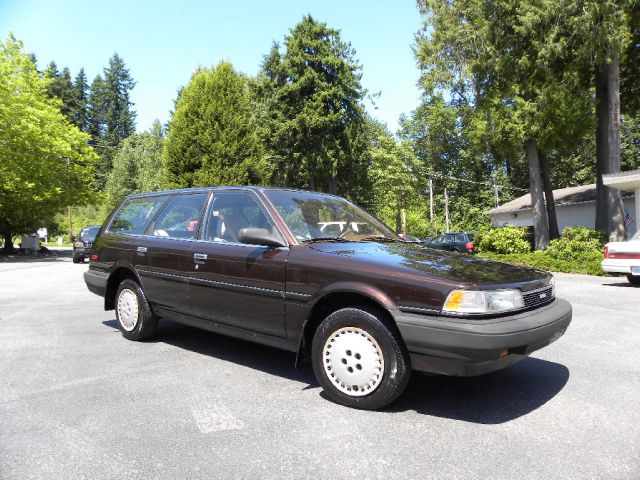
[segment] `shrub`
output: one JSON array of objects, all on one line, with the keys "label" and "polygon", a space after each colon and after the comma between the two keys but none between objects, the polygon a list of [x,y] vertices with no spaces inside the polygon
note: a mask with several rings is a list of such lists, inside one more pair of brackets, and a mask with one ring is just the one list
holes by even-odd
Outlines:
[{"label": "shrub", "polygon": [[546,251],[538,251],[533,253],[521,254],[511,254],[507,255],[503,254],[483,253],[481,256],[488,259],[505,262],[522,266],[526,266],[554,272],[559,272],[594,275],[604,276],[609,275],[601,269],[600,263],[602,259],[602,252],[587,252],[579,254],[573,259],[559,259],[551,257]]},{"label": "shrub", "polygon": [[529,253],[532,249],[527,239],[527,229],[522,227],[500,227],[498,228],[490,228],[480,229],[476,234],[474,241],[475,246],[479,252],[491,252],[501,254],[518,254]]},{"label": "shrub", "polygon": [[551,241],[546,251],[547,255],[555,259],[561,259],[572,260],[580,258],[584,253],[596,253],[601,254],[603,248],[602,237],[602,233],[597,230],[588,229],[583,227],[566,227],[563,232],[562,237]]}]

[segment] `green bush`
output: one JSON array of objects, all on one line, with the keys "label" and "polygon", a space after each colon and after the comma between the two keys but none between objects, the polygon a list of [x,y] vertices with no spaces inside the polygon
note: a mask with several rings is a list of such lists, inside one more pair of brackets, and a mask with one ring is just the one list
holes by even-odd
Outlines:
[{"label": "green bush", "polygon": [[593,230],[582,227],[566,227],[563,231],[561,238],[552,240],[546,250],[546,254],[555,259],[559,259],[572,260],[580,258],[584,253],[596,253],[600,255],[603,249],[602,237],[602,233],[597,230]]},{"label": "green bush", "polygon": [[522,254],[503,254],[485,253],[479,254],[483,257],[493,260],[555,272],[573,273],[603,276],[608,274],[602,270],[600,264],[602,257],[602,252],[587,252],[578,254],[572,259],[560,259],[551,257],[546,251],[537,251],[532,253]]},{"label": "green bush", "polygon": [[488,252],[500,254],[522,254],[531,252],[531,247],[529,243],[526,239],[527,233],[527,229],[522,227],[500,227],[498,228],[488,228],[480,229],[476,234],[474,241],[475,246],[478,252]]}]

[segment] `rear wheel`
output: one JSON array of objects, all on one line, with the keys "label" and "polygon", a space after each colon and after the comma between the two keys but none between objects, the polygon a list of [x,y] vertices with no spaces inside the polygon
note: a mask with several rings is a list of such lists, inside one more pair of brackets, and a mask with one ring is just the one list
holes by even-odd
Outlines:
[{"label": "rear wheel", "polygon": [[119,327],[124,337],[130,340],[140,341],[151,337],[156,331],[158,323],[158,319],[152,311],[149,305],[142,289],[138,283],[131,279],[124,279],[119,286],[116,295],[115,309]]},{"label": "rear wheel", "polygon": [[78,257],[74,256],[72,258],[73,263],[80,263],[80,261]]},{"label": "rear wheel", "polygon": [[379,313],[358,308],[345,308],[331,314],[320,325],[314,336],[312,350],[312,361],[315,375],[326,394],[336,403],[355,408],[372,410],[387,406],[399,397],[407,386],[411,372],[409,358],[406,348],[396,332],[385,324]]},{"label": "rear wheel", "polygon": [[636,276],[629,274],[627,274],[627,278],[629,282],[633,285],[640,286],[640,276]]}]

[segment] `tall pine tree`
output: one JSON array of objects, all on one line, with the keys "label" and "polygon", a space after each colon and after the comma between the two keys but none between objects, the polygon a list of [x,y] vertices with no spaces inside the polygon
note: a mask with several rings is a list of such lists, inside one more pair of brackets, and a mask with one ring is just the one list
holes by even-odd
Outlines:
[{"label": "tall pine tree", "polygon": [[167,181],[173,187],[264,184],[269,178],[268,164],[261,144],[257,135],[257,127],[253,115],[247,79],[235,71],[230,63],[223,62],[212,69],[199,69],[193,75],[189,84],[182,90],[176,103],[175,112],[169,126],[164,155]]},{"label": "tall pine tree", "polygon": [[257,81],[256,97],[264,103],[258,110],[262,117],[259,122],[265,124],[263,139],[278,166],[275,183],[285,185],[346,194],[350,193],[353,182],[352,174],[358,174],[354,168],[358,162],[353,142],[364,129],[362,100],[366,93],[360,83],[361,69],[355,58],[355,52],[349,43],[341,40],[339,31],[331,28],[307,15],[284,39],[284,53],[275,45],[265,58],[260,76]]},{"label": "tall pine tree", "polygon": [[89,121],[88,132],[91,136],[91,142],[101,156],[97,169],[96,187],[103,189],[112,166],[112,161],[115,150],[122,141],[135,132],[135,113],[132,109],[133,104],[130,99],[130,93],[136,84],[121,57],[116,52],[110,60],[108,66],[104,70],[102,76],[98,75],[92,83],[88,111]]}]

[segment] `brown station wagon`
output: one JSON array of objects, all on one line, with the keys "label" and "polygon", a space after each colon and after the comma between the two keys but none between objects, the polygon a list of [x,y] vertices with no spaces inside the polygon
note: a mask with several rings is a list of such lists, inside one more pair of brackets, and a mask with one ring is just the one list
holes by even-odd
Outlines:
[{"label": "brown station wagon", "polygon": [[190,189],[131,195],[108,217],[94,243],[85,280],[89,290],[104,297],[104,308],[113,309],[124,338],[142,341],[155,333],[159,317],[296,352],[296,366],[310,360],[320,385],[331,399],[346,406],[377,410],[395,400],[404,391],[412,370],[462,376],[483,374],[508,366],[561,337],[572,319],[571,304],[555,297],[553,278],[549,273],[443,251],[405,242],[384,224],[343,198],[314,192],[257,187],[227,187]]}]

